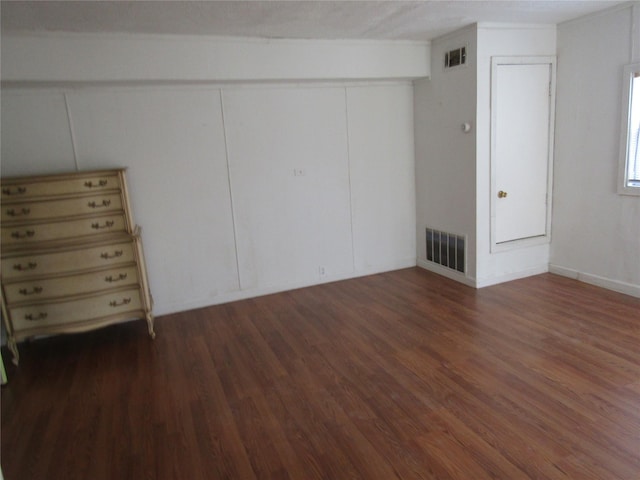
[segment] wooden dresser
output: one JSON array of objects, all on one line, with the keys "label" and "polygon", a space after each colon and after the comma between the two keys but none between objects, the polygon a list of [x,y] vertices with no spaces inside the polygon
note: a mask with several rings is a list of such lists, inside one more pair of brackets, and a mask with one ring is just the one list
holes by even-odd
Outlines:
[{"label": "wooden dresser", "polygon": [[128,198],[124,169],[34,177],[6,178],[1,179],[1,261],[2,313],[7,329],[8,345],[13,354],[13,363],[18,364],[17,342],[27,337],[68,332],[80,332],[135,318],[146,319],[149,333],[154,339],[152,302],[147,279],[139,227],[134,227]]}]

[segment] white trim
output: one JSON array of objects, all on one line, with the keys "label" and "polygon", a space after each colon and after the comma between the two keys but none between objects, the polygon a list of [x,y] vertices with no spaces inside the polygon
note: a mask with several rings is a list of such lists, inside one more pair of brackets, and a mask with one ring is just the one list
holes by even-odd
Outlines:
[{"label": "white trim", "polygon": [[417,266],[424,269],[429,271],[443,276],[450,279],[471,287],[476,288],[476,281],[462,273],[434,263],[423,259],[418,259]]},{"label": "white trim", "polygon": [[354,210],[353,187],[352,177],[351,156],[352,139],[351,138],[349,128],[349,92],[346,86],[343,88],[344,94],[344,104],[345,122],[347,146],[346,150],[348,178],[349,200],[349,221],[350,225],[351,247],[352,267],[352,271],[356,271],[356,253],[354,229]]},{"label": "white trim", "polygon": [[500,243],[493,242],[494,217],[492,215],[492,236],[491,253],[497,253],[541,245],[546,245],[550,244],[550,227],[547,225],[547,234],[533,237],[518,239]]},{"label": "white trim", "polygon": [[227,177],[231,215],[233,230],[235,260],[236,264],[238,289],[242,289],[241,273],[238,246],[238,233],[236,215],[234,204],[233,188],[233,184],[231,180],[231,171],[228,136],[225,114],[224,97],[224,93],[222,89],[219,90],[220,111],[223,133],[226,162]]},{"label": "white trim", "polygon": [[67,92],[63,92],[63,94],[65,105],[65,110],[67,117],[69,130],[74,160],[74,164],[77,172],[81,171],[80,170],[77,151],[78,151],[76,138],[74,126],[72,119],[71,112],[69,107],[68,94]]},{"label": "white trim", "polygon": [[[556,56],[497,56],[491,57],[491,85],[490,154],[490,253],[495,253],[534,245],[549,244],[551,240],[551,230],[554,154],[556,79]],[[548,145],[547,160],[547,194],[545,235],[499,243],[496,242],[496,201],[498,188],[496,182],[496,122],[497,98],[496,94],[497,88],[497,70],[500,65],[549,65],[550,86],[549,105]]]},{"label": "white trim", "polygon": [[416,257],[395,261],[392,264],[364,269],[357,272],[352,272],[336,275],[329,275],[315,281],[301,282],[297,282],[261,288],[226,292],[221,293],[212,297],[205,297],[187,302],[179,302],[164,304],[160,304],[156,301],[154,308],[154,316],[156,317],[163,315],[180,312],[241,300],[302,288],[328,283],[356,278],[400,269],[416,267]]},{"label": "white trim", "polygon": [[476,279],[476,287],[481,288],[524,278],[549,272],[548,265],[542,265],[542,266],[530,268],[525,270],[507,273],[499,276]]},{"label": "white trim", "polygon": [[640,285],[620,281],[597,275],[579,271],[558,265],[550,264],[549,267],[549,272],[555,274],[570,278],[593,285],[620,293],[640,298]]},{"label": "white trim", "polygon": [[437,274],[441,275],[470,287],[478,289],[494,285],[524,278],[549,272],[548,264],[516,272],[513,272],[498,276],[480,279],[472,278],[460,273],[422,259],[418,259],[417,266]]},{"label": "white trim", "polygon": [[[628,158],[628,152],[631,110],[630,106],[631,96],[631,85],[633,72],[640,71],[640,62],[625,65],[623,69],[623,75],[621,103],[620,134],[620,138],[618,158],[618,173],[617,190],[618,194],[625,195],[640,196],[640,187],[631,187],[627,186],[628,176],[627,174],[628,166],[627,162]],[[640,95],[640,91],[634,94]]]}]

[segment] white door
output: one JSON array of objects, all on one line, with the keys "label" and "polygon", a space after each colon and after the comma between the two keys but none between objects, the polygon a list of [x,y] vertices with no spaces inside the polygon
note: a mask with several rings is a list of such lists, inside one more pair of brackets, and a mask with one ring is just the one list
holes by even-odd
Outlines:
[{"label": "white door", "polygon": [[552,116],[552,86],[553,63],[502,63],[495,61],[492,70],[492,201],[494,244],[547,236],[548,222],[548,197]]}]

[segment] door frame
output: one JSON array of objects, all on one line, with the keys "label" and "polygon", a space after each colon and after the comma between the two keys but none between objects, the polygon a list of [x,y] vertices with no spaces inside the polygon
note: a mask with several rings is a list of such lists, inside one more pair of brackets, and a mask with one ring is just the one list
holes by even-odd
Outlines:
[{"label": "door frame", "polygon": [[[491,90],[490,94],[491,102],[490,139],[490,245],[491,253],[529,246],[551,243],[551,237],[553,169],[554,147],[555,116],[556,76],[556,56],[492,56],[491,61]],[[496,147],[497,79],[498,67],[502,65],[550,65],[550,73],[549,118],[547,169],[546,231],[545,235],[499,243],[496,242],[496,204],[498,189],[496,179],[497,162],[496,157]]]}]

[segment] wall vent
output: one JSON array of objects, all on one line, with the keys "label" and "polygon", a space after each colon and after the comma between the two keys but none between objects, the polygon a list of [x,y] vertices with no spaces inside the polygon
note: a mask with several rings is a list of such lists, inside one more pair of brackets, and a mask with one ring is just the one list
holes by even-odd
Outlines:
[{"label": "wall vent", "polygon": [[451,50],[445,53],[444,68],[447,69],[467,64],[466,63],[466,47],[462,47],[455,49]]},{"label": "wall vent", "polygon": [[465,273],[466,249],[466,242],[464,236],[441,231],[430,228],[426,228],[426,257],[428,261],[438,264],[459,272]]}]

